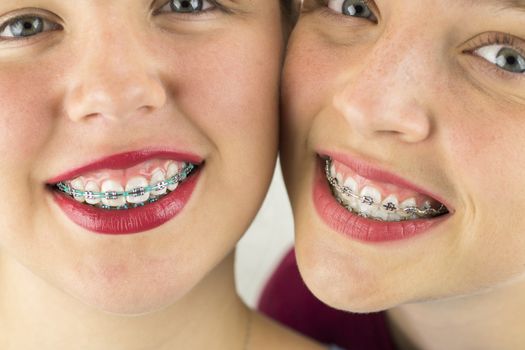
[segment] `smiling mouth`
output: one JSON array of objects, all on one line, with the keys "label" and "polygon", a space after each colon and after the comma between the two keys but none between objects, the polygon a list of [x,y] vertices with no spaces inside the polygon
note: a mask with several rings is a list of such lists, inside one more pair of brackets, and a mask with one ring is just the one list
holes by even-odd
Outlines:
[{"label": "smiling mouth", "polygon": [[100,186],[91,181],[86,184],[79,178],[50,185],[51,189],[67,196],[87,206],[94,207],[105,210],[126,210],[145,206],[149,204],[154,203],[173,192],[177,189],[179,185],[187,180],[198,168],[197,164],[188,163],[170,162],[167,166],[166,172],[155,173],[148,179],[141,177],[136,177],[129,180],[125,186],[121,185],[118,181],[107,180]]},{"label": "smiling mouth", "polygon": [[325,161],[325,175],[330,187],[332,194],[339,203],[350,212],[369,219],[378,221],[395,222],[422,219],[432,219],[450,213],[445,205],[426,195],[397,187],[395,185],[377,182],[361,177],[349,169],[339,165],[328,157]]}]

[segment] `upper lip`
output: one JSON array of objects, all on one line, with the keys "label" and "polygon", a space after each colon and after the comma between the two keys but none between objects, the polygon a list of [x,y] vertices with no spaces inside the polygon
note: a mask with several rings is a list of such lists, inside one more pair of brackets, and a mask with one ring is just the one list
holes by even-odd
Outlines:
[{"label": "upper lip", "polygon": [[151,159],[161,158],[159,159],[169,159],[177,161],[198,164],[202,163],[203,159],[197,155],[189,153],[176,151],[155,149],[143,149],[140,150],[125,152],[102,157],[89,162],[86,164],[64,172],[46,181],[49,184],[54,184],[72,179],[86,173],[103,169],[113,169],[113,170],[129,168]]},{"label": "upper lip", "polygon": [[341,153],[320,152],[318,154],[322,157],[328,157],[346,166],[359,175],[370,180],[392,184],[400,187],[405,188],[430,197],[445,205],[449,212],[452,212],[450,204],[438,194],[432,192],[411,182],[400,176],[386,170],[384,170],[366,161]]}]

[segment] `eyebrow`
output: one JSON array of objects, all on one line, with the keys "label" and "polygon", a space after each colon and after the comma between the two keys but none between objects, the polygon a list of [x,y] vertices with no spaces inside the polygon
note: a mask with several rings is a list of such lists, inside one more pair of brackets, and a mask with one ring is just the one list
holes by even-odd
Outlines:
[{"label": "eyebrow", "polygon": [[485,6],[490,5],[488,6],[498,7],[502,10],[508,10],[506,9],[514,10],[525,11],[525,0],[468,0],[467,2],[470,6],[474,5],[475,6]]}]

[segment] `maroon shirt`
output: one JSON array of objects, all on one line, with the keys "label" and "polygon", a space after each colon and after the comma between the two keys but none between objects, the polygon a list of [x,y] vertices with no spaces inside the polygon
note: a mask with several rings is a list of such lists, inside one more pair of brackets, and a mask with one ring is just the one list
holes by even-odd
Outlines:
[{"label": "maroon shirt", "polygon": [[355,314],[336,310],[327,306],[317,299],[306,287],[300,276],[296,262],[293,249],[283,259],[267,283],[262,293],[258,307],[260,311],[272,318],[292,328],[325,344],[333,344],[351,350],[396,350],[388,330],[385,313]]}]

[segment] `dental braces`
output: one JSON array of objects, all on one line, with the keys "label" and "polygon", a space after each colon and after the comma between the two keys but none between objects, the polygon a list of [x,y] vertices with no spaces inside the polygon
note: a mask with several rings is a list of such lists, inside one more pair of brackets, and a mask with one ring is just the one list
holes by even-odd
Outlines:
[{"label": "dental braces", "polygon": [[[356,194],[348,187],[340,185],[337,179],[331,176],[330,170],[332,165],[332,160],[327,158],[325,165],[325,171],[327,179],[332,188],[338,192],[355,199],[362,203],[378,209],[382,208],[393,214],[398,214],[402,219],[406,220],[410,219],[414,215],[419,218],[426,218],[433,217],[448,213],[447,209],[443,204],[437,209],[430,207],[428,203],[423,209],[414,206],[410,206],[403,208],[398,208],[395,204],[390,202],[385,204],[376,203],[372,197],[368,196],[361,196]],[[338,201],[349,210],[356,212],[356,210],[350,206],[346,204],[343,200],[338,197],[338,193],[334,193]],[[364,213],[359,212],[358,215],[365,217],[370,217]],[[373,218],[377,220],[382,220],[380,219]]]},{"label": "dental braces", "polygon": [[[112,200],[118,199],[122,197],[139,197],[154,191],[162,191],[168,188],[168,186],[178,184],[185,180],[196,167],[194,164],[188,164],[177,174],[169,178],[149,186],[135,188],[129,191],[120,192],[116,191],[97,192],[91,191],[84,191],[72,188],[70,184],[63,182],[59,182],[56,186],[59,190],[75,198],[80,198],[82,197],[86,199],[93,200],[101,199]],[[128,204],[117,208],[120,209],[129,209]],[[143,206],[146,203],[136,203],[133,207]],[[159,198],[153,198],[148,201],[148,203],[155,202]],[[114,208],[104,205],[100,205],[101,208],[108,209]]]}]

